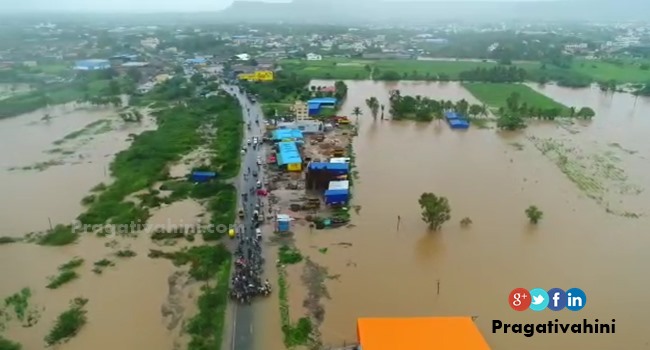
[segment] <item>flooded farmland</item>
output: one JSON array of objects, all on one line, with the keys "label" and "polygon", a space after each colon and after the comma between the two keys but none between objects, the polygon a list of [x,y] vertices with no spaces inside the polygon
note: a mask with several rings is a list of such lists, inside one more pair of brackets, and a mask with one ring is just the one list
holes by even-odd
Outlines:
[{"label": "flooded farmland", "polygon": [[[45,349],[44,337],[53,327],[56,317],[68,308],[69,301],[77,297],[88,298],[87,311],[88,323],[78,335],[58,348],[65,349],[172,349],[183,340],[180,326],[185,318],[195,312],[194,299],[199,293],[195,285],[190,285],[187,273],[165,259],[151,259],[147,256],[150,248],[166,250],[165,243],[153,243],[147,234],[102,238],[87,234],[75,244],[61,247],[42,246],[27,242],[0,245],[0,297],[5,298],[26,288],[32,293],[25,311],[29,316],[29,327],[3,304],[0,314],[0,330],[4,330],[7,338],[21,343],[25,349]],[[29,232],[47,230],[50,224],[68,224],[84,210],[81,201],[96,184],[111,182],[108,167],[115,154],[129,146],[132,135],[155,128],[155,119],[146,116],[141,123],[124,123],[113,108],[87,108],[83,106],[67,105],[52,107],[48,110],[0,120],[0,139],[3,145],[0,155],[0,184],[2,211],[0,215],[0,235],[20,237]],[[193,224],[205,209],[195,201],[185,200],[151,212],[150,224]],[[50,279],[58,273],[56,268],[76,257],[84,260],[77,269],[78,279],[53,290],[45,287]],[[130,252],[131,256],[122,256],[119,252]]]},{"label": "flooded farmland", "polygon": [[[645,248],[650,240],[642,228],[649,225],[645,210],[650,207],[650,179],[645,175],[650,148],[645,140],[650,102],[624,94],[606,94],[593,89],[573,90],[552,86],[539,90],[568,106],[591,106],[597,113],[592,123],[545,122],[531,124],[525,131],[505,133],[490,129],[471,128],[465,132],[452,131],[445,123],[373,121],[364,99],[375,96],[387,107],[389,90],[399,88],[403,95],[420,95],[441,99],[477,101],[457,83],[437,83],[348,81],[349,92],[341,114],[350,115],[354,107],[362,107],[359,135],[353,142],[360,179],[355,182],[353,204],[361,207],[358,215],[353,214],[354,227],[332,230],[313,230],[303,225],[294,228],[297,247],[314,262],[327,268],[330,278],[326,283],[330,299],[324,298],[325,318],[320,330],[324,344],[339,345],[356,341],[356,317],[389,316],[472,315],[490,345],[496,349],[543,349],[572,346],[594,349],[613,349],[623,342],[630,348],[642,348],[649,340],[644,328],[644,279],[635,277],[649,261]],[[582,288],[590,301],[581,312],[514,312],[507,304],[507,294],[514,288]],[[491,334],[492,319],[512,323],[544,323],[556,318],[566,323],[598,318],[603,323],[616,318],[616,335],[538,334],[529,339],[520,334]],[[428,233],[420,218],[419,197],[425,191],[448,197],[452,216],[439,233]],[[260,344],[281,344],[276,300],[260,306],[259,328]],[[300,267],[288,270],[291,318],[296,319],[306,314],[303,304],[306,292],[301,280]],[[529,225],[523,211],[532,204],[544,211],[544,219],[536,226]],[[460,219],[470,217],[473,225],[461,228]],[[311,84],[326,87],[333,82],[317,81]]]}]

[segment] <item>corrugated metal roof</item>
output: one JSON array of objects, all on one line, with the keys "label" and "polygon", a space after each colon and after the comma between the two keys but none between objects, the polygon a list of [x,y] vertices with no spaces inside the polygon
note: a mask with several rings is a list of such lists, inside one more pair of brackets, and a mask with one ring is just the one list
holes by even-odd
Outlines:
[{"label": "corrugated metal roof", "polygon": [[345,190],[349,189],[349,180],[342,180],[340,181],[330,181],[328,188],[330,190],[341,190],[345,189]]},{"label": "corrugated metal roof", "polygon": [[349,190],[347,189],[338,189],[334,190],[326,190],[325,192],[325,196],[332,196],[341,195],[345,195],[349,194]]},{"label": "corrugated metal roof", "polygon": [[278,165],[294,164],[303,162],[302,160],[296,144],[295,142],[279,142],[278,145],[279,150],[277,162]]},{"label": "corrugated metal roof", "polygon": [[347,163],[333,163],[317,162],[313,162],[309,164],[309,169],[316,170],[348,170],[349,168],[349,164]]},{"label": "corrugated metal roof", "polygon": [[316,98],[308,100],[308,104],[314,103],[321,104],[334,104],[338,101],[337,100],[336,98],[328,97],[324,97],[322,98]]},{"label": "corrugated metal roof", "polygon": [[300,130],[294,129],[277,129],[273,131],[273,140],[292,139],[301,139],[303,138],[303,134]]}]

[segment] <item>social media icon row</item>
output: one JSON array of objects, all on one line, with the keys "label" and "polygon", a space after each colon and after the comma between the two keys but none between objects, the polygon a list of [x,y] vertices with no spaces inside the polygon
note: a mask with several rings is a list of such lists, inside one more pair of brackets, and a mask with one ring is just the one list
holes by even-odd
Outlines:
[{"label": "social media icon row", "polygon": [[548,308],[553,311],[559,311],[565,308],[572,311],[579,311],[585,307],[587,299],[586,294],[580,288],[572,288],[565,291],[559,288],[553,288],[547,291],[540,288],[531,289],[530,291],[524,288],[515,288],[509,293],[508,301],[511,308],[516,311],[523,311],[529,309],[535,311],[541,311]]}]

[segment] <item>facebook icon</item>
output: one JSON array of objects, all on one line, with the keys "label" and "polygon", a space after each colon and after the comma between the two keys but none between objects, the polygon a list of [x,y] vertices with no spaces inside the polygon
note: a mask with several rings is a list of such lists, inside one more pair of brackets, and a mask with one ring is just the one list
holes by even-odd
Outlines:
[{"label": "facebook icon", "polygon": [[553,288],[548,291],[548,295],[550,299],[547,308],[553,311],[559,311],[563,309],[567,306],[567,300],[565,291],[559,288]]}]

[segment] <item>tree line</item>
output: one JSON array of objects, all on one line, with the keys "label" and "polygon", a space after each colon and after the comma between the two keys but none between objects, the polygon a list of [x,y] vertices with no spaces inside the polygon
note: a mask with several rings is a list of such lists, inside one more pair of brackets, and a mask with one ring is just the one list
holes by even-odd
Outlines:
[{"label": "tree line", "polygon": [[455,102],[447,100],[438,100],[432,99],[418,95],[416,96],[402,95],[400,90],[393,90],[390,92],[389,105],[389,110],[394,120],[413,119],[420,121],[443,120],[445,112],[454,111],[464,116],[468,116],[475,117],[480,115],[487,116],[488,113],[486,105],[471,104],[464,99]]},{"label": "tree line", "polygon": [[520,94],[515,92],[510,95],[506,100],[506,106],[498,109],[497,127],[508,130],[516,130],[526,127],[525,119],[529,118],[533,118],[545,120],[553,120],[559,117],[577,118],[587,120],[592,119],[595,115],[595,111],[589,107],[583,107],[579,109],[575,107],[571,107],[567,109],[556,107],[543,108],[535,106],[529,105],[524,101],[521,100]]}]

